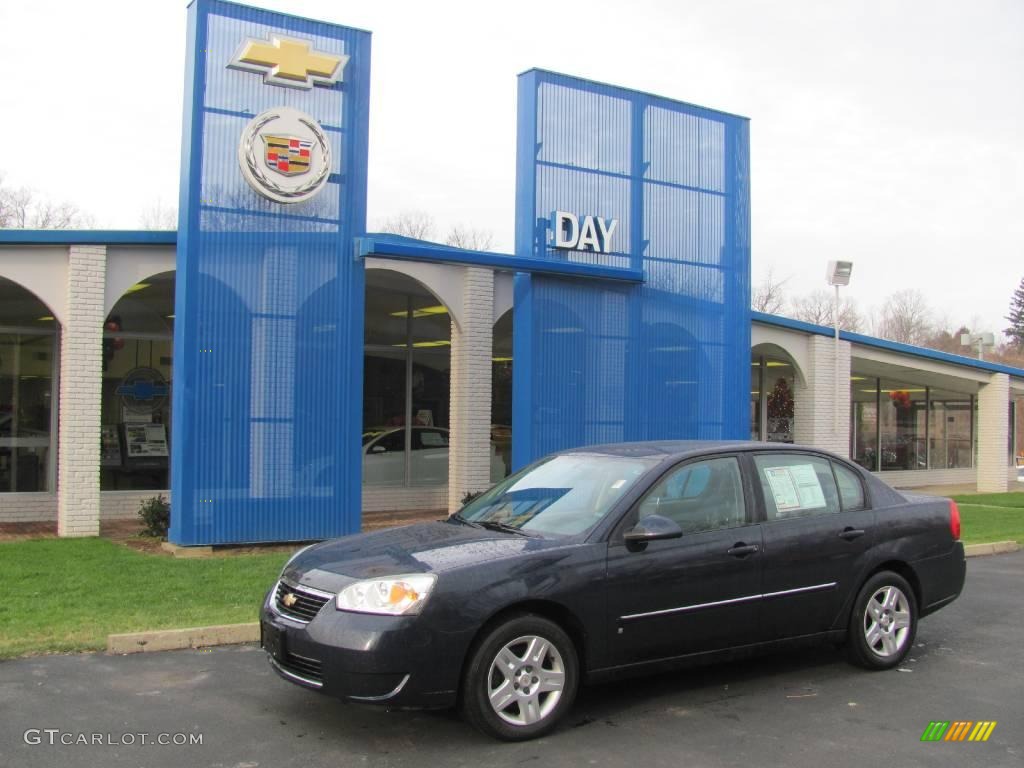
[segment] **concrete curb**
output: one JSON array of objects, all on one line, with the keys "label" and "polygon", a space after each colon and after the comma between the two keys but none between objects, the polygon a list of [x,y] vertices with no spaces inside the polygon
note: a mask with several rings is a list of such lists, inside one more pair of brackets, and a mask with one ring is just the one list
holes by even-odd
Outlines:
[{"label": "concrete curb", "polygon": [[114,634],[107,636],[107,654],[124,654],[161,651],[210,646],[258,642],[260,633],[258,622],[249,623],[167,630],[160,630],[134,633]]},{"label": "concrete curb", "polygon": [[968,545],[965,546],[965,553],[966,557],[993,555],[998,554],[1015,552],[1021,549],[1020,545],[1015,541],[1002,541],[998,542]]},{"label": "concrete curb", "polygon": [[213,556],[213,546],[203,546],[183,547],[163,540],[160,545],[161,549],[171,554],[176,558],[207,558]]}]

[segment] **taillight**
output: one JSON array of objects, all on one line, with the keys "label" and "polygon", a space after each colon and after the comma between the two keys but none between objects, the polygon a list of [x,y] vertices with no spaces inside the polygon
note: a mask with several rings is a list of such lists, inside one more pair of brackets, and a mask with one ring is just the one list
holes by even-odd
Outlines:
[{"label": "taillight", "polygon": [[961,520],[958,507],[955,501],[950,500],[950,529],[954,541],[959,540],[961,535]]}]

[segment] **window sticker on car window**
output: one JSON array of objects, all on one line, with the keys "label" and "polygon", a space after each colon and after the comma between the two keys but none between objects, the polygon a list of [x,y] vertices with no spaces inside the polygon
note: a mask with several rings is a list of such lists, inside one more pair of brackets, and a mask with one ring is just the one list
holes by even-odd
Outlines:
[{"label": "window sticker on car window", "polygon": [[776,507],[779,512],[788,512],[796,510],[810,510],[824,508],[826,504],[823,490],[813,465],[808,464],[790,466],[765,468],[764,471],[772,490]]},{"label": "window sticker on car window", "polygon": [[422,432],[420,436],[421,438],[421,444],[426,447],[444,447],[446,444],[444,437],[441,433],[433,432]]}]

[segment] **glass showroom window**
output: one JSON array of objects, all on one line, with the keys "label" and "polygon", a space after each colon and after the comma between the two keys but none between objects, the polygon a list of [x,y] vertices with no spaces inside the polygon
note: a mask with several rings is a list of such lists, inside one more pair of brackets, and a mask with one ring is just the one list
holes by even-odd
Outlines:
[{"label": "glass showroom window", "polygon": [[973,467],[975,398],[970,395],[854,373],[851,377],[851,454],[855,461],[871,471],[965,468]]},{"label": "glass showroom window", "polygon": [[878,379],[854,373],[851,377],[851,450],[850,454],[854,461],[870,471],[878,471],[878,418],[879,402]]},{"label": "glass showroom window", "polygon": [[115,305],[105,322],[102,345],[101,434],[100,488],[104,491],[131,490],[166,490],[169,486],[169,472],[173,338],[174,272],[169,272],[149,278],[131,287]]},{"label": "glass showroom window", "polygon": [[794,442],[795,368],[791,362],[782,359],[762,355],[753,357],[752,366],[751,389],[752,394],[751,411],[751,431],[752,439],[763,439],[768,441],[790,443]]},{"label": "glass showroom window", "polygon": [[445,485],[448,479],[448,460],[450,389],[450,319],[446,308],[418,282],[404,275],[384,270],[368,270],[365,324],[362,476],[364,484],[370,486]]},{"label": "glass showroom window", "polygon": [[48,308],[30,292],[13,282],[0,277],[0,492],[38,492],[54,490],[55,484],[55,445],[52,437],[56,434],[56,389],[58,358],[56,341],[58,324]]},{"label": "glass showroom window", "polygon": [[511,474],[513,391],[512,387],[513,369],[512,347],[513,343],[513,312],[509,309],[498,321],[493,328],[492,365],[492,395],[491,440],[501,465],[492,468],[492,480],[497,480]]},{"label": "glass showroom window", "polygon": [[972,444],[974,404],[972,396],[938,389],[929,389],[930,407],[929,430],[930,464],[931,468],[969,468],[973,465],[972,460],[973,455]]},{"label": "glass showroom window", "polygon": [[38,492],[52,489],[52,466],[53,402],[55,371],[55,335],[52,331],[39,333],[24,327],[16,331],[0,330],[0,492]]},{"label": "glass showroom window", "polygon": [[1016,397],[1011,401],[1010,408],[1010,463],[1018,469],[1018,475],[1024,474],[1024,397]]},{"label": "glass showroom window", "polygon": [[927,419],[927,388],[891,380],[881,379],[879,421],[881,471],[927,469]]}]

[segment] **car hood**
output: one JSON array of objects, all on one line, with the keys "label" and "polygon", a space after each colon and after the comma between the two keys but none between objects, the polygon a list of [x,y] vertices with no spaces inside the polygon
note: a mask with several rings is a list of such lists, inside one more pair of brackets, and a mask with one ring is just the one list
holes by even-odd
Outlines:
[{"label": "car hood", "polygon": [[563,539],[530,538],[447,522],[431,522],[348,536],[320,543],[306,550],[289,563],[281,577],[293,584],[303,584],[320,589],[336,592],[354,580],[410,573],[437,573],[528,553],[563,547],[568,543]]}]

